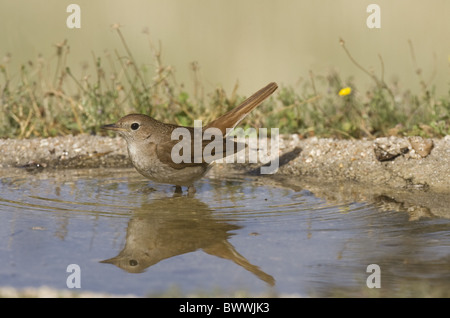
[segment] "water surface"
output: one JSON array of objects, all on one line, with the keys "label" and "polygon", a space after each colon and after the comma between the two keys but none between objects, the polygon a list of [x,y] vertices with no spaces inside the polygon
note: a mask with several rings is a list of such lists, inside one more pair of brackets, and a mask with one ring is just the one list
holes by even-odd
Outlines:
[{"label": "water surface", "polygon": [[[130,294],[138,296],[168,295],[175,289],[178,295],[235,295],[239,292],[252,296],[436,296],[447,296],[450,289],[450,219],[416,211],[372,200],[363,200],[330,191],[327,198],[306,187],[290,186],[285,181],[275,182],[269,178],[243,176],[209,177],[198,182],[196,196],[174,196],[172,186],[153,184],[140,176],[132,169],[50,170],[31,174],[23,170],[2,170],[0,185],[0,286],[12,286],[18,288],[48,286],[67,291],[68,265],[77,263],[81,270],[81,291],[92,291],[123,295]],[[380,266],[381,288],[368,289],[366,281],[370,274],[366,268],[372,263]]]}]

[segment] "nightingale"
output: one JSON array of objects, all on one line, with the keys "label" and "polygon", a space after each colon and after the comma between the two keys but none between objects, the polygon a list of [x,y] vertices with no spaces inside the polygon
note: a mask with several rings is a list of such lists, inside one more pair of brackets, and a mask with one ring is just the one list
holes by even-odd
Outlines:
[{"label": "nightingale", "polygon": [[[129,156],[134,167],[141,174],[154,182],[175,185],[175,193],[182,193],[182,186],[188,187],[188,194],[195,194],[194,182],[204,176],[211,167],[211,163],[202,158],[201,160],[194,160],[194,154],[189,162],[175,162],[172,158],[172,148],[181,141],[171,139],[172,132],[178,128],[185,128],[192,135],[192,150],[194,146],[194,127],[185,127],[161,122],[149,116],[141,114],[129,114],[120,119],[116,123],[102,126],[103,129],[117,131],[126,141]],[[245,116],[273,93],[278,87],[276,83],[272,82],[255,93],[239,105],[208,124],[202,128],[203,133],[208,128],[218,128],[223,135],[223,153],[213,153],[221,158],[225,156],[227,128],[233,129]],[[209,144],[211,140],[202,140],[201,144],[202,150]],[[238,147],[234,142],[234,152]],[[191,150],[191,154],[196,153]]]}]

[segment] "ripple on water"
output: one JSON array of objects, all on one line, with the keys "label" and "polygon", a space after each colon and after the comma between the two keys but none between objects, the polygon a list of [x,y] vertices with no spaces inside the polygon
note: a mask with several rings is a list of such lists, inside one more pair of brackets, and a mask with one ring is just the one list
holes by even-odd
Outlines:
[{"label": "ripple on water", "polygon": [[[344,289],[365,290],[366,266],[372,263],[380,264],[385,273],[384,282],[391,286],[409,285],[411,277],[426,277],[434,282],[442,282],[448,275],[444,268],[448,264],[450,240],[448,220],[431,218],[410,220],[408,214],[379,208],[371,202],[356,202],[352,199],[324,199],[305,189],[270,185],[262,179],[248,177],[206,178],[198,182],[195,197],[174,196],[174,186],[153,184],[142,178],[133,169],[97,170],[49,171],[33,174],[12,171],[0,180],[0,235],[4,239],[0,246],[0,259],[9,260],[0,270],[1,283],[14,286],[38,286],[42,284],[60,287],[62,282],[55,273],[62,272],[64,277],[66,264],[77,263],[85,269],[84,280],[90,289],[103,292],[144,294],[164,290],[175,284],[187,292],[203,289],[221,288],[232,291],[244,287],[255,293],[273,284],[282,293],[329,295],[330,291]],[[128,273],[138,273],[142,276],[129,276]]]}]

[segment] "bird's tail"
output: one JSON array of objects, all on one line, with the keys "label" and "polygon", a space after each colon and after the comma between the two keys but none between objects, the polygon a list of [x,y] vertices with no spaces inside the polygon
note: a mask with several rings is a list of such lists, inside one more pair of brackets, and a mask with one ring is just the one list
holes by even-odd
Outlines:
[{"label": "bird's tail", "polygon": [[241,104],[237,107],[233,109],[221,116],[204,127],[204,129],[211,128],[219,128],[225,137],[227,128],[233,129],[241,120],[256,107],[259,105],[275,91],[279,86],[273,82],[258,91],[248,98]]}]

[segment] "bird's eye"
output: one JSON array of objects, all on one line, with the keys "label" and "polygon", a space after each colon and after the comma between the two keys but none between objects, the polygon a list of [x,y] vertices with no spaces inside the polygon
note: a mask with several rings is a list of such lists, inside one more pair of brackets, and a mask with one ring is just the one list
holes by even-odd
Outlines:
[{"label": "bird's eye", "polygon": [[133,123],[132,122],[131,127],[132,130],[136,130],[140,127],[139,123]]},{"label": "bird's eye", "polygon": [[138,261],[134,259],[130,259],[132,260],[129,260],[129,265],[132,266],[137,266],[138,265]]}]

